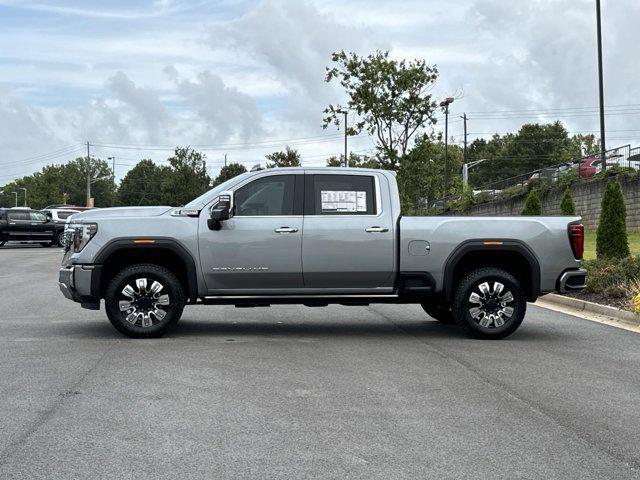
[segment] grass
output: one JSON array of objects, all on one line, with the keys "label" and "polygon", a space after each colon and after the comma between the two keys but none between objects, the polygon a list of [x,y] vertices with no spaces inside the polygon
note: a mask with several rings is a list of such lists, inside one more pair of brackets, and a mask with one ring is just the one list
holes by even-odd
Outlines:
[{"label": "grass", "polygon": [[[591,260],[596,258],[596,230],[587,230],[585,233],[585,238],[584,259]],[[640,232],[627,232],[628,237],[629,247],[632,255],[640,255]]]}]

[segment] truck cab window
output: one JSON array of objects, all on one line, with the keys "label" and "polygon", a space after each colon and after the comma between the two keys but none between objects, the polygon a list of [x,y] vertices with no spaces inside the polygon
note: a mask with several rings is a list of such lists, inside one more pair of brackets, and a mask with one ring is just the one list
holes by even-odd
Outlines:
[{"label": "truck cab window", "polygon": [[312,180],[307,183],[306,215],[376,215],[374,176],[364,175],[326,175],[318,174],[310,176]]},{"label": "truck cab window", "polygon": [[294,197],[294,175],[274,175],[258,179],[242,187],[236,191],[234,196],[235,204],[235,216],[288,216],[293,215]]},{"label": "truck cab window", "polygon": [[31,212],[29,213],[30,217],[30,220],[36,222],[45,222],[46,220],[46,215],[41,212]]}]

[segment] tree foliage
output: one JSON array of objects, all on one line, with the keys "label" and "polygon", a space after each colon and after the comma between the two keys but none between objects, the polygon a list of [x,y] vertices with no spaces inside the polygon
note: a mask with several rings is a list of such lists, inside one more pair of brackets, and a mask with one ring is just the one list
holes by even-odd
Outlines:
[{"label": "tree foliage", "polygon": [[600,218],[596,238],[596,253],[598,258],[624,258],[629,256],[630,254],[626,229],[626,209],[620,183],[610,180],[606,184],[602,198]]},{"label": "tree foliage", "polygon": [[338,81],[344,89],[348,99],[346,105],[329,105],[325,110],[324,129],[333,124],[340,128],[344,111],[354,112],[358,118],[347,130],[347,135],[355,135],[364,130],[375,137],[380,163],[383,168],[397,169],[402,158],[408,153],[413,136],[425,127],[430,127],[436,123],[435,115],[437,104],[429,93],[439,75],[436,67],[428,65],[425,60],[401,61],[389,59],[389,52],[378,51],[365,57],[360,57],[356,53],[334,52],[332,58],[334,66],[326,70],[325,82]]},{"label": "tree foliage", "polygon": [[540,200],[535,189],[532,189],[526,199],[524,207],[521,214],[524,216],[534,216],[542,214],[542,205]]},{"label": "tree foliage", "polygon": [[[350,152],[348,159],[348,166],[352,168],[380,168],[380,164],[377,159],[364,155],[360,155]],[[339,156],[333,156],[328,158],[326,162],[327,167],[344,167],[344,154]]]},{"label": "tree foliage", "polygon": [[491,183],[527,173],[550,166],[568,162],[596,152],[600,145],[593,135],[578,135],[570,136],[560,121],[547,124],[524,124],[517,133],[509,133],[502,136],[497,134],[488,141],[482,138],[474,140],[469,146],[468,157],[470,161],[482,159],[488,159],[470,171],[470,183],[476,187],[483,187]]},{"label": "tree foliage", "polygon": [[301,166],[300,160],[300,156],[299,152],[295,149],[286,146],[284,151],[279,151],[266,155],[266,159],[272,163],[267,163],[267,168],[286,167],[296,167]]},{"label": "tree foliage", "polygon": [[[48,205],[66,203],[74,205],[86,205],[86,186],[87,164],[86,157],[80,157],[61,165],[50,165],[43,167],[41,171],[18,179],[0,188],[4,193],[0,198],[0,205],[7,206],[14,206],[14,197],[12,191],[18,192],[20,198],[17,205],[23,205],[21,188],[27,188],[27,203],[31,208],[40,209]],[[90,162],[91,179],[100,179],[91,184],[92,196],[95,200],[95,207],[112,206],[115,199],[115,186],[112,179],[112,171],[106,161],[92,158]]]},{"label": "tree foliage", "polygon": [[572,199],[571,188],[566,188],[561,202],[560,209],[562,215],[571,216],[575,215],[576,213],[575,207],[574,203]]},{"label": "tree foliage", "polygon": [[[417,139],[415,145],[407,154],[400,165],[397,174],[397,178],[400,194],[400,198],[403,212],[407,213],[428,207],[435,201],[445,196],[444,185],[444,158],[445,147],[443,142],[431,140],[426,134]],[[448,154],[450,172],[460,172],[463,157],[461,148],[450,144]],[[450,177],[449,194],[462,191],[462,176],[454,173]]]},{"label": "tree foliage", "polygon": [[160,166],[149,159],[144,159],[139,162],[125,175],[120,184],[118,191],[118,204],[125,206],[145,206],[163,204],[163,186],[169,177],[170,173],[170,168],[166,166]]},{"label": "tree foliage", "polygon": [[213,182],[213,186],[216,186],[241,174],[246,172],[248,170],[242,164],[236,163],[230,163],[230,164],[223,166],[219,174]]},{"label": "tree foliage", "polygon": [[188,147],[176,147],[173,156],[168,158],[169,166],[169,173],[163,182],[162,187],[162,197],[163,201],[166,205],[177,206],[184,205],[194,198],[202,194],[210,188],[211,179],[207,173],[205,155]]}]

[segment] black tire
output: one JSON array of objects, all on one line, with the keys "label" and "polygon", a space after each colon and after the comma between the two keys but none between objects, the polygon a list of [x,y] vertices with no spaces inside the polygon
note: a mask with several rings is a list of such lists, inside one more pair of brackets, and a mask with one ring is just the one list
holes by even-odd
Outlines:
[{"label": "black tire", "polygon": [[[108,318],[114,327],[123,334],[132,338],[153,338],[161,336],[177,324],[182,314],[185,303],[184,293],[179,281],[168,269],[152,264],[138,264],[126,268],[119,273],[110,281],[105,294],[105,307]],[[124,292],[127,286],[133,286],[135,296],[127,297]],[[154,295],[148,291],[153,289],[154,282],[158,282],[162,288]],[[158,296],[167,296],[168,305],[162,305],[153,301],[162,299]],[[121,311],[120,301],[130,304],[130,309]],[[145,279],[144,294],[137,281],[139,279]],[[164,313],[164,317],[160,318],[153,313],[160,310]],[[152,322],[150,326],[142,326],[143,321]]]},{"label": "black tire", "polygon": [[[485,267],[472,271],[465,275],[459,284],[454,295],[453,316],[457,324],[462,325],[474,338],[489,339],[502,339],[514,333],[523,321],[526,311],[526,299],[521,286],[516,278],[506,271],[498,268]],[[471,300],[474,293],[478,296],[475,302]],[[508,300],[510,291],[512,300]],[[502,289],[497,285],[502,283]],[[487,293],[481,293],[483,288]],[[482,287],[486,282],[487,286]]]},{"label": "black tire", "polygon": [[451,309],[445,305],[437,304],[425,303],[420,304],[424,310],[429,316],[442,323],[447,324],[451,324],[455,323]]},{"label": "black tire", "polygon": [[65,247],[66,241],[66,239],[64,231],[60,231],[56,236],[55,240],[55,244],[60,247]]},{"label": "black tire", "polygon": [[0,247],[4,246],[6,242],[4,241],[0,241]]}]

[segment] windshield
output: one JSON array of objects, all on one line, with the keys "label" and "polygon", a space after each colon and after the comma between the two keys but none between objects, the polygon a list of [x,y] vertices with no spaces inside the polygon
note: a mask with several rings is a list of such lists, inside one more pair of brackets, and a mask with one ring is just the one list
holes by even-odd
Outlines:
[{"label": "windshield", "polygon": [[202,208],[213,199],[221,192],[225,190],[251,175],[250,173],[244,173],[226,181],[201,195],[193,200],[187,204],[184,208],[191,209],[198,209]]}]

